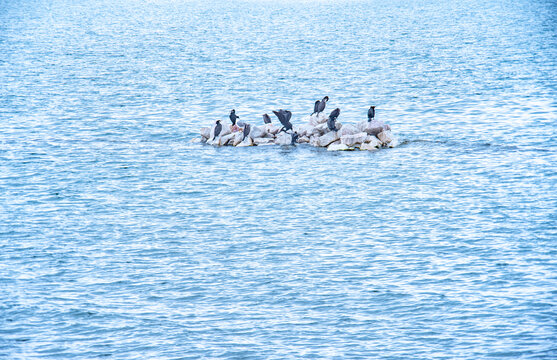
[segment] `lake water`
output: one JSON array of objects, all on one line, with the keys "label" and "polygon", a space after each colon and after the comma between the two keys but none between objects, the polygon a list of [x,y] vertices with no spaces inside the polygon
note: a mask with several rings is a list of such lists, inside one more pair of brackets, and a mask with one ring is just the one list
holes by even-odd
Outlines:
[{"label": "lake water", "polygon": [[[88,359],[102,357],[121,359],[289,359],[310,358],[353,359],[554,359],[557,355],[557,5],[554,0],[358,1],[90,1],[0,0],[0,358]],[[390,124],[401,145],[390,150],[333,153],[307,146],[283,147],[216,148],[192,142],[199,130],[236,109],[242,119],[260,125],[262,113],[281,108],[291,109],[295,125],[312,111],[314,100],[329,95],[329,110],[340,106],[342,124],[364,120],[370,104],[377,105],[377,118]]]}]

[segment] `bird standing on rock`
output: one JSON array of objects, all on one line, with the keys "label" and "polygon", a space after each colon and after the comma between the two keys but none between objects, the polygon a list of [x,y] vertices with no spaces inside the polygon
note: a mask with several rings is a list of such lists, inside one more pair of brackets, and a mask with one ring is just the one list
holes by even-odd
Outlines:
[{"label": "bird standing on rock", "polygon": [[283,128],[279,131],[285,131],[292,130],[292,125],[290,121],[292,114],[291,112],[287,110],[279,109],[279,111],[273,111],[273,112],[277,117],[283,126]]},{"label": "bird standing on rock", "polygon": [[314,110],[312,114],[310,115],[313,115],[319,112],[318,111],[318,110],[320,102],[318,99],[316,102],[315,100],[314,109]]},{"label": "bird standing on rock", "polygon": [[318,112],[318,114],[324,111],[326,106],[327,101],[329,100],[328,96],[325,96],[319,103],[317,108],[318,108],[317,114]]},{"label": "bird standing on rock", "polygon": [[368,122],[372,122],[370,121],[374,120],[375,114],[375,106],[371,106],[368,111]]},{"label": "bird standing on rock", "polygon": [[295,132],[291,134],[291,145],[295,145],[295,144],[297,141],[299,137],[299,134],[296,132]]},{"label": "bird standing on rock", "polygon": [[221,120],[217,120],[216,123],[214,130],[213,141],[215,140],[218,135],[219,135],[222,130]]},{"label": "bird standing on rock", "polygon": [[237,119],[240,118],[240,117],[236,115],[235,110],[236,109],[232,109],[229,116],[230,120],[231,121],[233,126],[236,125]]},{"label": "bird standing on rock", "polygon": [[268,114],[264,113],[266,114],[263,114],[263,118],[264,124],[271,124],[271,120]]},{"label": "bird standing on rock", "polygon": [[331,131],[338,131],[335,124],[336,120],[340,113],[340,109],[338,108],[337,108],[331,112],[329,116],[329,118],[327,122],[328,129]]},{"label": "bird standing on rock", "polygon": [[251,129],[250,125],[246,123],[244,126],[243,132],[243,136],[242,141],[245,140],[246,137],[249,136],[250,131]]}]

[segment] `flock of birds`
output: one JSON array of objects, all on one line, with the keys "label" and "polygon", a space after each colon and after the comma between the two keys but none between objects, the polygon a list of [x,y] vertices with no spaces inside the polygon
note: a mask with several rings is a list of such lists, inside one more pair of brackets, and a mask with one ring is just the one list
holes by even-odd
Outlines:
[{"label": "flock of birds", "polygon": [[[273,112],[283,126],[280,130],[286,132],[290,131],[292,136],[292,143],[295,143],[298,137],[297,133],[293,131],[293,127],[290,121],[292,115],[291,111],[280,109],[277,111],[273,111]],[[243,128],[243,140],[249,135],[251,129],[250,124],[237,120],[241,117],[236,114],[235,109],[232,109],[229,116],[233,129],[237,131]],[[336,121],[340,113],[340,109],[336,107],[329,115],[327,122],[328,129],[331,131],[337,131],[336,125]],[[329,100],[329,96],[325,96],[322,100],[316,100],[314,106],[314,110],[311,115],[317,114],[318,115],[324,111]],[[212,140],[215,140],[222,130],[221,120],[217,120],[215,126],[213,138]],[[375,116],[375,106],[371,106],[368,110],[368,122],[374,121]],[[271,117],[267,113],[263,114],[263,124],[271,124]]]}]

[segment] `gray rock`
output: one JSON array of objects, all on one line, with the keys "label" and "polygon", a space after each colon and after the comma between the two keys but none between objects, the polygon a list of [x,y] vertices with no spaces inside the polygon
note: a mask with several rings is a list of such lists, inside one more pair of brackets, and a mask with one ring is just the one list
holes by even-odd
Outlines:
[{"label": "gray rock", "polygon": [[210,139],[211,135],[212,128],[208,127],[204,127],[200,129],[200,134],[205,140]]},{"label": "gray rock", "polygon": [[280,132],[275,139],[275,144],[280,145],[287,146],[285,145],[290,145],[292,141],[292,137],[291,134],[283,132]]},{"label": "gray rock", "polygon": [[370,122],[366,121],[363,121],[357,124],[357,127],[360,131],[365,132],[370,135],[376,135],[385,130],[387,125],[386,126],[383,122],[376,120]]},{"label": "gray rock", "polygon": [[241,132],[235,132],[231,134],[233,137],[233,139],[231,141],[233,146],[237,146],[242,142],[243,138],[243,133]]},{"label": "gray rock", "polygon": [[361,144],[365,142],[368,136],[366,132],[362,132],[355,134],[351,135],[347,135],[341,136],[341,142],[346,145],[349,146],[354,146],[357,144]]},{"label": "gray rock", "polygon": [[377,138],[381,141],[382,145],[386,146],[387,145],[393,141],[393,138],[391,133],[390,130],[380,132],[377,136]]},{"label": "gray rock", "polygon": [[358,127],[352,124],[346,124],[345,126],[340,129],[339,133],[340,137],[342,137],[346,135],[353,135],[357,133],[361,132],[358,128]]},{"label": "gray rock", "polygon": [[333,142],[340,139],[339,138],[338,133],[335,131],[331,131],[319,137],[319,141],[318,142],[320,147],[326,147]]},{"label": "gray rock", "polygon": [[274,143],[274,139],[272,138],[264,137],[266,138],[257,138],[253,139],[254,144],[259,146],[262,145],[269,145]]},{"label": "gray rock", "polygon": [[331,143],[327,148],[328,151],[340,151],[353,150],[348,146],[342,143]]},{"label": "gray rock", "polygon": [[372,135],[368,135],[368,136],[365,141],[366,147],[379,148],[380,148],[382,144],[381,143],[378,138]]}]

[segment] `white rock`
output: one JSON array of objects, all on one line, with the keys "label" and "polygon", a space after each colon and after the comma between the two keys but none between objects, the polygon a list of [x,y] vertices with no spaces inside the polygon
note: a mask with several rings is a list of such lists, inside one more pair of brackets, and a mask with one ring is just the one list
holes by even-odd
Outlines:
[{"label": "white rock", "polygon": [[259,146],[260,145],[266,145],[273,144],[273,139],[271,138],[256,138],[254,139],[253,140],[254,144]]},{"label": "white rock", "polygon": [[312,136],[313,135],[321,136],[330,131],[329,130],[328,127],[326,123],[321,123],[313,128]]},{"label": "white rock", "polygon": [[210,145],[220,146],[224,146],[235,136],[232,134],[221,136],[220,134],[216,139],[210,142],[212,144]]},{"label": "white rock", "polygon": [[232,127],[231,125],[227,125],[223,124],[222,127],[222,129],[219,135],[220,136],[224,136],[232,133],[231,127]]},{"label": "white rock", "polygon": [[241,132],[233,132],[235,133],[231,134],[233,137],[231,141],[231,142],[233,146],[237,146],[242,142],[243,138],[243,133]]},{"label": "white rock", "polygon": [[378,138],[372,135],[368,135],[368,136],[365,141],[365,144],[367,144],[367,147],[380,148],[382,144],[381,143]]},{"label": "white rock", "polygon": [[331,143],[327,148],[328,151],[341,151],[352,150],[350,147],[344,144],[340,143]]},{"label": "white rock", "polygon": [[391,133],[390,130],[387,130],[383,131],[378,134],[377,133],[377,137],[381,142],[384,146],[385,146],[392,142],[393,138]]},{"label": "white rock", "polygon": [[313,146],[317,147],[321,146],[319,144],[319,136],[316,136],[314,135],[309,138],[309,144]]},{"label": "white rock", "polygon": [[353,135],[357,133],[361,132],[355,125],[351,124],[346,124],[345,126],[340,129],[339,134],[342,137],[346,135]]},{"label": "white rock", "polygon": [[267,132],[267,131],[266,127],[262,126],[251,126],[250,132],[249,136],[253,139],[264,137],[266,136]]},{"label": "white rock", "polygon": [[202,127],[200,131],[201,136],[205,139],[209,139],[211,135],[211,130],[213,130],[209,127]]},{"label": "white rock", "polygon": [[308,137],[313,133],[314,127],[313,125],[309,124],[304,124],[297,127],[296,131],[301,137],[304,136],[308,136]]},{"label": "white rock", "polygon": [[302,136],[298,138],[298,143],[309,143],[310,139],[310,138],[306,136]]},{"label": "white rock", "polygon": [[364,143],[359,146],[360,150],[364,150],[371,151],[378,150],[379,146],[375,146],[373,143]]},{"label": "white rock", "polygon": [[275,144],[284,146],[286,145],[290,145],[292,141],[292,137],[291,134],[284,132],[280,132],[275,139]]},{"label": "white rock", "polygon": [[387,130],[391,128],[389,127],[382,122],[377,120],[374,120],[370,122],[366,121],[363,121],[357,124],[357,126],[360,131],[365,132],[371,135],[376,135],[385,130]]},{"label": "white rock", "polygon": [[266,130],[266,132],[270,134],[275,135],[280,131],[281,127],[276,126],[273,124],[265,124],[264,126]]},{"label": "white rock", "polygon": [[333,142],[339,139],[338,133],[335,131],[331,131],[319,137],[319,146],[324,147],[326,147]]},{"label": "white rock", "polygon": [[341,136],[341,142],[346,145],[349,146],[353,146],[357,144],[360,144],[365,142],[367,137],[368,137],[367,133],[363,132],[362,132],[355,134],[351,135],[347,135]]},{"label": "white rock", "polygon": [[327,115],[323,112],[319,114],[314,114],[309,117],[309,124],[316,126],[323,123],[327,123],[326,122],[328,118]]},{"label": "white rock", "polygon": [[253,139],[250,137],[248,136],[236,146],[240,147],[253,146],[254,144]]}]

